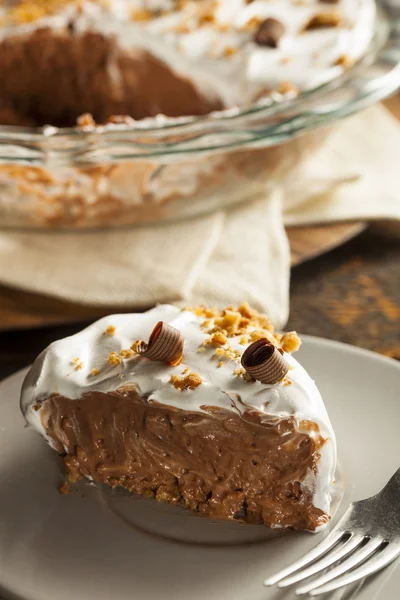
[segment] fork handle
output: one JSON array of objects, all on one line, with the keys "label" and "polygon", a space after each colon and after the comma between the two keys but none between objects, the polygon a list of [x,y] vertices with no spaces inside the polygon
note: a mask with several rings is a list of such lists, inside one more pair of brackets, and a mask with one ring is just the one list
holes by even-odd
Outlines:
[{"label": "fork handle", "polygon": [[387,496],[393,496],[397,501],[400,493],[400,467],[391,478],[382,490],[380,494]]}]

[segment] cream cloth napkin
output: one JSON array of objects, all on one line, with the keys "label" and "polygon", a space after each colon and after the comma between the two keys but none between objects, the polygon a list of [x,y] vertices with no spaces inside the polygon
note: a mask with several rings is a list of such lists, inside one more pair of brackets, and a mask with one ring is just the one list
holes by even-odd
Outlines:
[{"label": "cream cloth napkin", "polygon": [[281,191],[277,190],[270,198],[255,201],[250,205],[196,219],[158,227],[146,227],[105,232],[51,233],[0,233],[0,282],[9,286],[57,297],[72,302],[97,306],[139,309],[165,302],[201,302],[220,305],[240,303],[245,298],[253,305],[267,312],[279,327],[287,320],[290,264],[290,252],[282,218]]},{"label": "cream cloth napkin", "polygon": [[341,122],[336,128],[316,156],[312,156],[302,164],[301,171],[290,178],[286,185],[284,208],[284,221],[287,226],[358,220],[400,220],[400,122],[381,105],[377,105],[356,116]]},{"label": "cream cloth napkin", "polygon": [[400,126],[382,107],[377,106],[340,124],[322,149],[307,160],[301,169],[296,171],[284,190],[278,189],[267,198],[262,198],[242,206],[197,219],[163,226],[154,226],[103,232],[56,233],[0,233],[0,283],[10,286],[97,307],[140,309],[162,302],[233,304],[245,299],[258,308],[267,311],[277,327],[282,327],[288,318],[290,263],[290,253],[284,226],[356,219],[400,219]]}]

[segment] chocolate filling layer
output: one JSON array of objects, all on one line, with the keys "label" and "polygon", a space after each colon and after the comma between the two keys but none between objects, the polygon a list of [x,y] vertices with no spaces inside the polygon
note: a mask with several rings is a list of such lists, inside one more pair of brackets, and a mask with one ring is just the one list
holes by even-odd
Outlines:
[{"label": "chocolate filling layer", "polygon": [[133,389],[122,389],[112,393],[90,392],[75,401],[58,395],[48,398],[42,405],[42,422],[47,432],[64,458],[68,478],[74,482],[83,475],[113,487],[120,486],[141,495],[155,496],[157,500],[185,506],[195,512],[214,518],[233,519],[251,523],[313,530],[329,518],[312,504],[313,491],[303,484],[309,471],[316,472],[319,459],[319,449],[324,442],[315,424],[308,423],[311,435],[297,432],[293,418],[278,419],[255,411],[246,411],[243,415],[214,407],[203,407],[204,412],[189,412],[144,400]]},{"label": "chocolate filling layer", "polygon": [[70,29],[55,31],[48,28],[41,28],[28,35],[15,35],[0,42],[0,124],[7,125],[40,126],[48,124],[59,126],[74,126],[78,117],[84,113],[91,113],[96,122],[103,123],[112,115],[128,115],[136,119],[163,114],[169,116],[200,115],[222,108],[222,104],[216,97],[208,98],[190,81],[173,72],[168,65],[145,51],[129,51],[121,49],[114,38],[89,31],[83,34],[76,34]]}]

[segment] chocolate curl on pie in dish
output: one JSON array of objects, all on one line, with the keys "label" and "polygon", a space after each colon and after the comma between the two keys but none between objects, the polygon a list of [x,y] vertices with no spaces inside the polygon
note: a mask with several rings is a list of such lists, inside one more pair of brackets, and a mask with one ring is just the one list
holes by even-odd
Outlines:
[{"label": "chocolate curl on pie in dish", "polygon": [[251,344],[245,351],[242,356],[241,363],[245,370],[255,379],[265,384],[274,384],[284,379],[289,370],[289,365],[276,346],[275,346],[264,337]]},{"label": "chocolate curl on pie in dish", "polygon": [[182,362],[182,358],[184,345],[184,339],[181,333],[175,328],[164,322],[160,321],[154,328],[150,336],[148,343],[141,341],[135,342],[134,347],[135,351],[140,355],[151,360],[165,362],[172,366],[177,366]]}]

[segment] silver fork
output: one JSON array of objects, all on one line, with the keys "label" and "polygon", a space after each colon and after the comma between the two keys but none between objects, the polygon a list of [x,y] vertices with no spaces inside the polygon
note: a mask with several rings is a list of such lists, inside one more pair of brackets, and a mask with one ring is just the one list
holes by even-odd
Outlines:
[{"label": "silver fork", "polygon": [[326,538],[302,558],[264,581],[265,586],[277,585],[282,588],[295,584],[309,577],[317,574],[340,561],[338,565],[310,582],[295,589],[297,595],[307,594],[317,596],[355,582],[384,568],[400,555],[400,468],[394,475],[380,493],[370,498],[353,503]]}]

